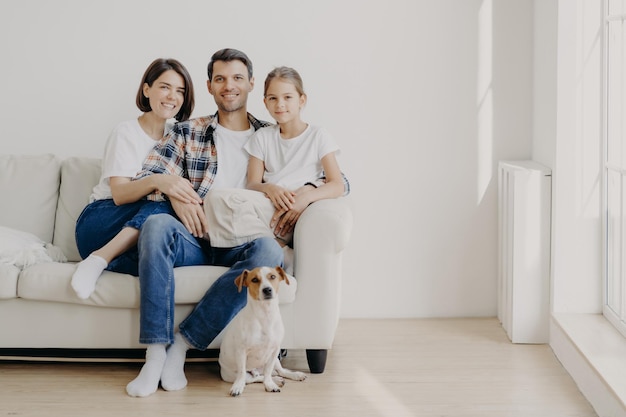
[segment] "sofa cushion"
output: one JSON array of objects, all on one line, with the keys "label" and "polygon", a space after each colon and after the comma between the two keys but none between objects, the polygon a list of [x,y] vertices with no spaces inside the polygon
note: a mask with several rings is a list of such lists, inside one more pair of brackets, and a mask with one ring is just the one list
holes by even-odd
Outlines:
[{"label": "sofa cushion", "polygon": [[17,288],[18,276],[20,272],[20,269],[12,265],[0,264],[0,299],[9,299],[17,297]]},{"label": "sofa cushion", "polygon": [[77,219],[87,204],[93,188],[98,183],[101,173],[101,160],[96,158],[70,157],[62,161],[61,168],[61,178],[58,207],[56,217],[54,238],[53,243],[62,250],[69,261],[81,261],[76,245],[75,238],[75,227]]},{"label": "sofa cushion", "polygon": [[[17,287],[18,296],[25,299],[39,300],[122,308],[139,308],[139,280],[133,276],[105,271],[99,279],[95,291],[88,300],[79,299],[70,285],[71,277],[75,269],[75,265],[66,263],[49,263],[35,265],[27,268],[22,271]],[[209,288],[214,281],[229,268],[214,266],[188,266],[175,268],[175,275],[176,282],[175,299],[175,304],[196,304]],[[290,285],[281,284],[279,291],[280,303],[290,303],[294,301],[297,288],[297,281],[290,279]]]},{"label": "sofa cushion", "polygon": [[60,160],[52,154],[47,154],[38,156],[0,155],[0,193],[5,204],[0,204],[0,225],[34,234],[47,243],[52,242],[60,179]]}]

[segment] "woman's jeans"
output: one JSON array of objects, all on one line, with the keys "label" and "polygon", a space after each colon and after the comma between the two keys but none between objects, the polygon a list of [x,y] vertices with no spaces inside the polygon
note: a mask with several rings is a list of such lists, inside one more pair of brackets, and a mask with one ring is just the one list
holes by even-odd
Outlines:
[{"label": "woman's jeans", "polygon": [[140,343],[149,344],[173,344],[175,295],[174,267],[193,265],[214,265],[230,267],[208,290],[191,313],[179,326],[179,330],[189,344],[198,349],[204,350],[247,302],[247,291],[239,292],[234,281],[244,270],[266,265],[283,265],[283,251],[273,237],[261,238],[234,248],[212,248],[206,240],[193,237],[178,219],[168,214],[157,214],[149,217],[143,225],[138,242],[140,293]]},{"label": "woman's jeans", "polygon": [[[75,235],[77,246],[80,256],[84,259],[92,253],[105,245],[125,227],[130,227],[140,230],[148,217],[154,214],[165,213],[175,214],[169,202],[159,202],[144,200],[140,200],[134,203],[116,205],[112,199],[95,200],[84,208],[77,221]],[[134,247],[111,261],[106,269],[112,271],[138,276],[138,249]]]}]

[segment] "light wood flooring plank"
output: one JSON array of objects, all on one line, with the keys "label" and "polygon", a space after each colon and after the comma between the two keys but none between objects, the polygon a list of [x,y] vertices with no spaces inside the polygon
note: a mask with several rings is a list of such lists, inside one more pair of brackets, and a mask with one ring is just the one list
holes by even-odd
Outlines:
[{"label": "light wood flooring plank", "polygon": [[[125,386],[139,371],[141,363],[80,363],[0,362],[0,416],[162,416],[169,415],[184,416],[329,417],[339,416],[380,417],[449,416],[474,417],[596,417],[595,413],[547,345],[511,345],[496,319],[475,319],[341,320],[334,347],[330,352],[325,374],[312,375],[304,382],[288,381],[281,393],[265,393],[262,384],[248,385],[240,398],[228,397],[230,384],[220,381],[217,363],[187,363],[186,370],[189,386],[180,392],[159,391],[148,398],[130,398],[125,393]],[[289,351],[283,366],[308,371],[304,351]]]}]

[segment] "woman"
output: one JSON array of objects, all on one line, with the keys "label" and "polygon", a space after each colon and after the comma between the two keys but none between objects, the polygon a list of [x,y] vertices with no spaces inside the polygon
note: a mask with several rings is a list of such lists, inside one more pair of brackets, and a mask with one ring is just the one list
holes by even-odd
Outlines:
[{"label": "woman", "polygon": [[155,59],[144,72],[136,97],[136,105],[143,113],[137,118],[120,123],[111,133],[105,147],[100,182],[94,187],[90,202],[78,218],[76,228],[76,240],[79,253],[84,260],[79,263],[71,281],[72,287],[80,298],[87,299],[95,289],[97,279],[105,269],[137,276],[137,254],[136,245],[141,227],[148,216],[156,213],[173,212],[169,203],[149,201],[143,198],[152,192],[157,191],[184,202],[201,201],[188,180],[179,176],[162,174],[152,175],[135,181],[131,180],[141,168],[146,155],[163,138],[168,127],[168,120],[173,118],[180,122],[189,119],[194,107],[194,92],[190,75],[181,63],[173,59]]}]

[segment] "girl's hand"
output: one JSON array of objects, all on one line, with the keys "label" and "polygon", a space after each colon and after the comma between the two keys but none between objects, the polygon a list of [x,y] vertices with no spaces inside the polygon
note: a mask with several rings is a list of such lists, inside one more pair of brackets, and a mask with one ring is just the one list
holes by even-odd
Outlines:
[{"label": "girl's hand", "polygon": [[302,213],[294,210],[288,210],[278,220],[274,229],[274,234],[279,237],[285,236],[293,231],[298,220],[301,214]]},{"label": "girl's hand", "polygon": [[306,192],[295,196],[295,201],[291,209],[286,210],[282,209],[276,211],[270,223],[270,227],[274,227],[274,234],[280,237],[292,232],[293,231],[298,220],[302,213],[309,204],[309,200],[306,195]]},{"label": "girl's hand", "polygon": [[273,184],[265,184],[264,191],[265,194],[270,200],[276,209],[285,212],[291,209],[296,202],[295,198],[296,194],[295,193],[280,186]]}]

